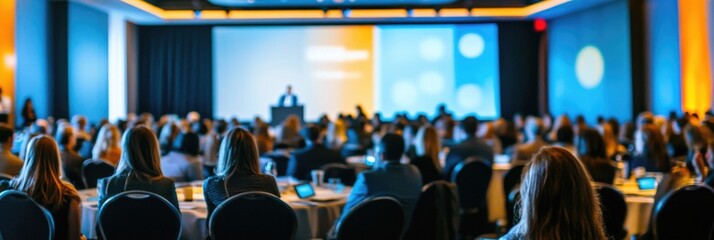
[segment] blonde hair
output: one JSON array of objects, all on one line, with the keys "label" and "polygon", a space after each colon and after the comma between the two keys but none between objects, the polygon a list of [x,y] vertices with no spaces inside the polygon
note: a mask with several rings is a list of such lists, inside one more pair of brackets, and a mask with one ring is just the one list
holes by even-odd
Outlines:
[{"label": "blonde hair", "polygon": [[127,130],[122,139],[123,150],[120,161],[115,175],[126,174],[130,177],[134,176],[142,180],[153,180],[161,178],[163,175],[161,170],[159,148],[158,140],[152,130],[144,126],[138,126]]},{"label": "blonde hair", "polygon": [[234,128],[223,138],[218,155],[218,162],[216,168],[216,174],[225,178],[226,180],[231,178],[236,172],[252,174],[259,174],[260,172],[258,150],[254,139],[249,132],[241,128]]},{"label": "blonde hair", "polygon": [[36,201],[45,207],[53,211],[60,208],[65,204],[69,204],[63,200],[67,196],[79,201],[78,193],[72,185],[61,180],[62,171],[60,163],[61,159],[58,147],[55,141],[50,137],[46,135],[40,135],[31,139],[27,148],[25,161],[22,169],[20,173],[12,182],[12,187],[17,190],[25,192]]},{"label": "blonde hair", "polygon": [[115,149],[120,149],[120,136],[118,128],[116,126],[109,124],[104,124],[101,128],[97,136],[96,142],[93,148],[92,153],[92,158],[99,160],[99,159],[112,160],[110,159],[106,159],[108,151]]},{"label": "blonde hair", "polygon": [[520,222],[511,230],[524,239],[534,240],[539,239],[584,239],[588,240],[599,239],[606,239],[602,219],[599,201],[591,184],[591,178],[584,166],[570,151],[559,147],[544,147],[532,157],[531,161],[526,165],[521,187],[520,216]]},{"label": "blonde hair", "polygon": [[434,127],[430,126],[422,126],[418,131],[415,138],[415,147],[417,155],[422,156],[430,157],[437,170],[441,170],[439,155],[441,148],[440,139],[437,131]]}]

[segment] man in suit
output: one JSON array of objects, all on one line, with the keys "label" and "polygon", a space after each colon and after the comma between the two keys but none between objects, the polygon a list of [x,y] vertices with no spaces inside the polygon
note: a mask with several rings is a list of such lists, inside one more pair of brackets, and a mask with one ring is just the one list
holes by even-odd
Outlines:
[{"label": "man in suit", "polygon": [[0,145],[1,149],[0,154],[0,173],[6,174],[10,176],[14,176],[18,175],[23,165],[23,161],[16,156],[11,153],[11,149],[13,144],[13,129],[4,124],[0,124]]},{"label": "man in suit", "polygon": [[462,120],[461,124],[461,129],[467,137],[467,138],[451,148],[448,154],[445,162],[444,173],[446,179],[451,179],[451,173],[456,165],[470,157],[478,157],[485,161],[490,165],[493,161],[494,155],[492,148],[483,141],[477,138],[476,134],[478,127],[478,119],[474,116],[469,116]]},{"label": "man in suit", "polygon": [[329,149],[322,143],[323,135],[322,131],[319,127],[311,125],[302,129],[302,135],[306,142],[306,147],[294,153],[288,163],[287,174],[299,180],[311,180],[311,171],[322,167],[323,165],[331,163],[339,163],[346,164],[345,160],[341,158],[340,154],[337,152]]},{"label": "man in suit", "polygon": [[354,207],[365,200],[373,197],[382,196],[386,196],[393,197],[401,203],[405,214],[404,230],[408,226],[415,207],[421,193],[421,176],[417,168],[408,164],[401,164],[400,161],[405,149],[405,144],[404,139],[400,136],[392,133],[384,135],[380,143],[381,157],[383,165],[373,170],[360,173],[358,177],[342,213],[342,218]]},{"label": "man in suit", "polygon": [[280,96],[278,104],[279,107],[293,107],[298,106],[298,101],[297,96],[292,93],[292,89],[291,85],[288,85],[286,89],[286,93]]}]

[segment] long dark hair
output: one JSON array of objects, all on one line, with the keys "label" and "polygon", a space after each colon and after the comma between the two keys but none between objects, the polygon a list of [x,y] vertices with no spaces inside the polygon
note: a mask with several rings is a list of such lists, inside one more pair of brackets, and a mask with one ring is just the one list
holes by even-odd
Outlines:
[{"label": "long dark hair", "polygon": [[521,188],[520,221],[512,231],[524,239],[575,239],[596,240],[606,239],[602,219],[599,201],[591,184],[591,178],[583,165],[574,155],[564,148],[556,147],[544,147],[532,157],[531,161],[525,166]]},{"label": "long dark hair", "polygon": [[599,132],[593,129],[585,129],[578,135],[577,146],[577,150],[578,154],[581,158],[585,157],[592,158],[599,158],[603,159],[607,158],[607,154],[604,139]]},{"label": "long dark hair", "polygon": [[247,131],[241,128],[236,127],[231,130],[222,141],[218,155],[218,161],[216,169],[216,174],[225,178],[226,180],[231,178],[235,173],[244,174],[260,174],[258,149],[255,141],[252,135]]},{"label": "long dark hair", "polygon": [[669,172],[671,169],[671,165],[667,153],[667,149],[664,140],[663,136],[659,130],[653,125],[646,125],[642,127],[642,136],[645,144],[644,145],[643,153],[649,163],[651,163],[661,171],[665,172]]},{"label": "long dark hair", "polygon": [[122,139],[122,151],[121,158],[115,175],[124,174],[128,174],[129,177],[134,176],[143,180],[154,180],[163,177],[160,165],[159,143],[153,131],[144,126],[138,126],[127,130]]}]

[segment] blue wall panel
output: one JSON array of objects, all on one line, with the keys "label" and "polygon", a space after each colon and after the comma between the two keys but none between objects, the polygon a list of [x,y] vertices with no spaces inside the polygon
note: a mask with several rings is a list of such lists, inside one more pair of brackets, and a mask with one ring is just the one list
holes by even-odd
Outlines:
[{"label": "blue wall panel", "polygon": [[632,113],[632,92],[629,20],[628,4],[626,0],[619,0],[555,19],[550,22],[549,33],[549,106],[552,114],[583,114],[589,122],[594,122],[596,116],[615,117],[621,120],[628,120]]},{"label": "blue wall panel", "polygon": [[108,15],[101,11],[78,3],[70,3],[68,18],[68,45],[69,103],[70,115],[81,114],[86,116],[90,121],[95,122],[108,117]]},{"label": "blue wall panel", "polygon": [[[48,36],[47,21],[48,1],[44,0],[22,0],[16,2],[16,54],[17,58],[16,71],[16,99],[14,99],[16,108],[16,113],[20,113],[21,109],[26,98],[33,99],[35,109],[38,117],[43,118],[49,114],[48,75]],[[17,124],[21,124],[20,114],[16,114]]]},{"label": "blue wall panel", "polygon": [[647,12],[646,21],[646,31],[649,41],[647,48],[650,54],[648,70],[651,82],[651,95],[652,111],[656,114],[664,115],[671,111],[681,111],[681,71],[678,8],[677,0],[648,0],[646,3]]}]

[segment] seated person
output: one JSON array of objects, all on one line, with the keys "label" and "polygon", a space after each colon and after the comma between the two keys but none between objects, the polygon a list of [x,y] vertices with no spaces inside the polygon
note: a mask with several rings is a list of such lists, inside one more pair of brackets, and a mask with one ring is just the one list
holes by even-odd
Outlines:
[{"label": "seated person", "polygon": [[327,148],[323,143],[323,131],[318,127],[313,125],[307,127],[302,130],[302,134],[306,141],[307,146],[304,148],[295,152],[289,161],[287,171],[287,175],[295,178],[299,180],[311,180],[311,170],[320,169],[323,165],[331,163],[339,163],[346,164],[345,160],[341,157],[339,153]]},{"label": "seated person", "polygon": [[613,184],[618,169],[616,163],[607,158],[605,142],[602,136],[594,129],[584,129],[580,134],[577,141],[578,149],[578,155],[591,176],[594,182],[599,182],[609,184]]},{"label": "seated person", "polygon": [[199,136],[195,133],[189,132],[180,134],[179,134],[174,141],[172,150],[166,155],[161,158],[161,168],[164,176],[171,178],[176,182],[190,182],[203,179],[203,173],[202,158],[199,154],[200,145],[199,144]]},{"label": "seated person", "polygon": [[552,239],[555,235],[562,239],[606,239],[604,225],[600,216],[601,211],[598,199],[595,192],[590,183],[590,177],[582,164],[572,153],[565,149],[558,147],[546,147],[540,149],[527,164],[524,169],[523,181],[520,188],[521,194],[520,211],[520,221],[508,233],[500,239],[510,240],[523,239]]},{"label": "seated person", "polygon": [[23,161],[16,156],[11,153],[11,149],[14,141],[13,136],[13,129],[4,124],[0,124],[0,145],[1,149],[0,154],[0,173],[8,175],[13,177],[18,175],[23,165]]},{"label": "seated person", "polygon": [[75,188],[69,183],[65,182],[60,179],[60,159],[58,147],[53,139],[46,135],[41,135],[31,139],[27,147],[27,154],[25,157],[25,163],[20,173],[15,179],[8,181],[0,181],[0,191],[12,189],[27,193],[32,199],[50,212],[54,222],[54,235],[55,239],[81,239],[82,235],[80,231],[81,225],[81,217],[80,198]]},{"label": "seated person", "polygon": [[441,166],[439,160],[439,154],[441,150],[440,140],[436,128],[429,126],[423,126],[418,131],[415,138],[414,147],[416,156],[411,160],[411,164],[417,167],[422,177],[422,182],[424,186],[434,181],[443,180],[443,176],[441,173]]},{"label": "seated person", "polygon": [[216,168],[216,176],[210,177],[205,180],[203,185],[204,195],[208,210],[208,220],[216,207],[232,196],[245,192],[254,191],[260,191],[269,193],[279,197],[280,195],[275,179],[269,175],[265,175],[260,173],[258,150],[254,139],[249,132],[241,128],[232,128],[223,139],[218,155],[218,162]]},{"label": "seated person", "polygon": [[543,122],[539,118],[533,117],[529,117],[526,121],[524,129],[528,142],[521,144],[516,146],[514,152],[513,161],[528,161],[536,153],[543,147],[547,145],[543,138],[544,130]]},{"label": "seated person", "polygon": [[71,126],[64,124],[66,125],[60,125],[57,134],[56,139],[59,145],[61,159],[62,161],[62,165],[65,176],[69,182],[79,189],[83,189],[84,185],[81,172],[84,160],[74,149],[76,143],[74,130]]},{"label": "seated person", "polygon": [[123,138],[122,145],[123,153],[117,169],[114,175],[99,180],[98,186],[104,186],[99,191],[99,208],[109,198],[125,191],[136,190],[148,191],[156,194],[166,199],[178,209],[178,201],[174,181],[171,179],[163,176],[160,165],[159,143],[152,130],[143,126],[138,126],[127,130]]},{"label": "seated person", "polygon": [[405,147],[404,139],[400,136],[395,134],[386,134],[380,142],[381,156],[381,161],[385,163],[376,169],[360,173],[358,177],[342,213],[341,219],[345,217],[350,210],[360,203],[369,198],[380,196],[388,196],[393,197],[401,203],[405,214],[405,230],[409,223],[417,202],[420,196],[422,185],[421,176],[418,169],[411,165],[404,165],[400,163]]},{"label": "seated person", "polygon": [[478,157],[485,161],[489,164],[493,163],[494,155],[492,148],[486,144],[483,140],[477,138],[476,134],[478,127],[478,120],[473,116],[464,118],[461,123],[461,128],[467,137],[467,138],[456,145],[452,147],[446,158],[444,170],[444,175],[446,179],[450,179],[453,168],[459,163],[470,157]]}]

